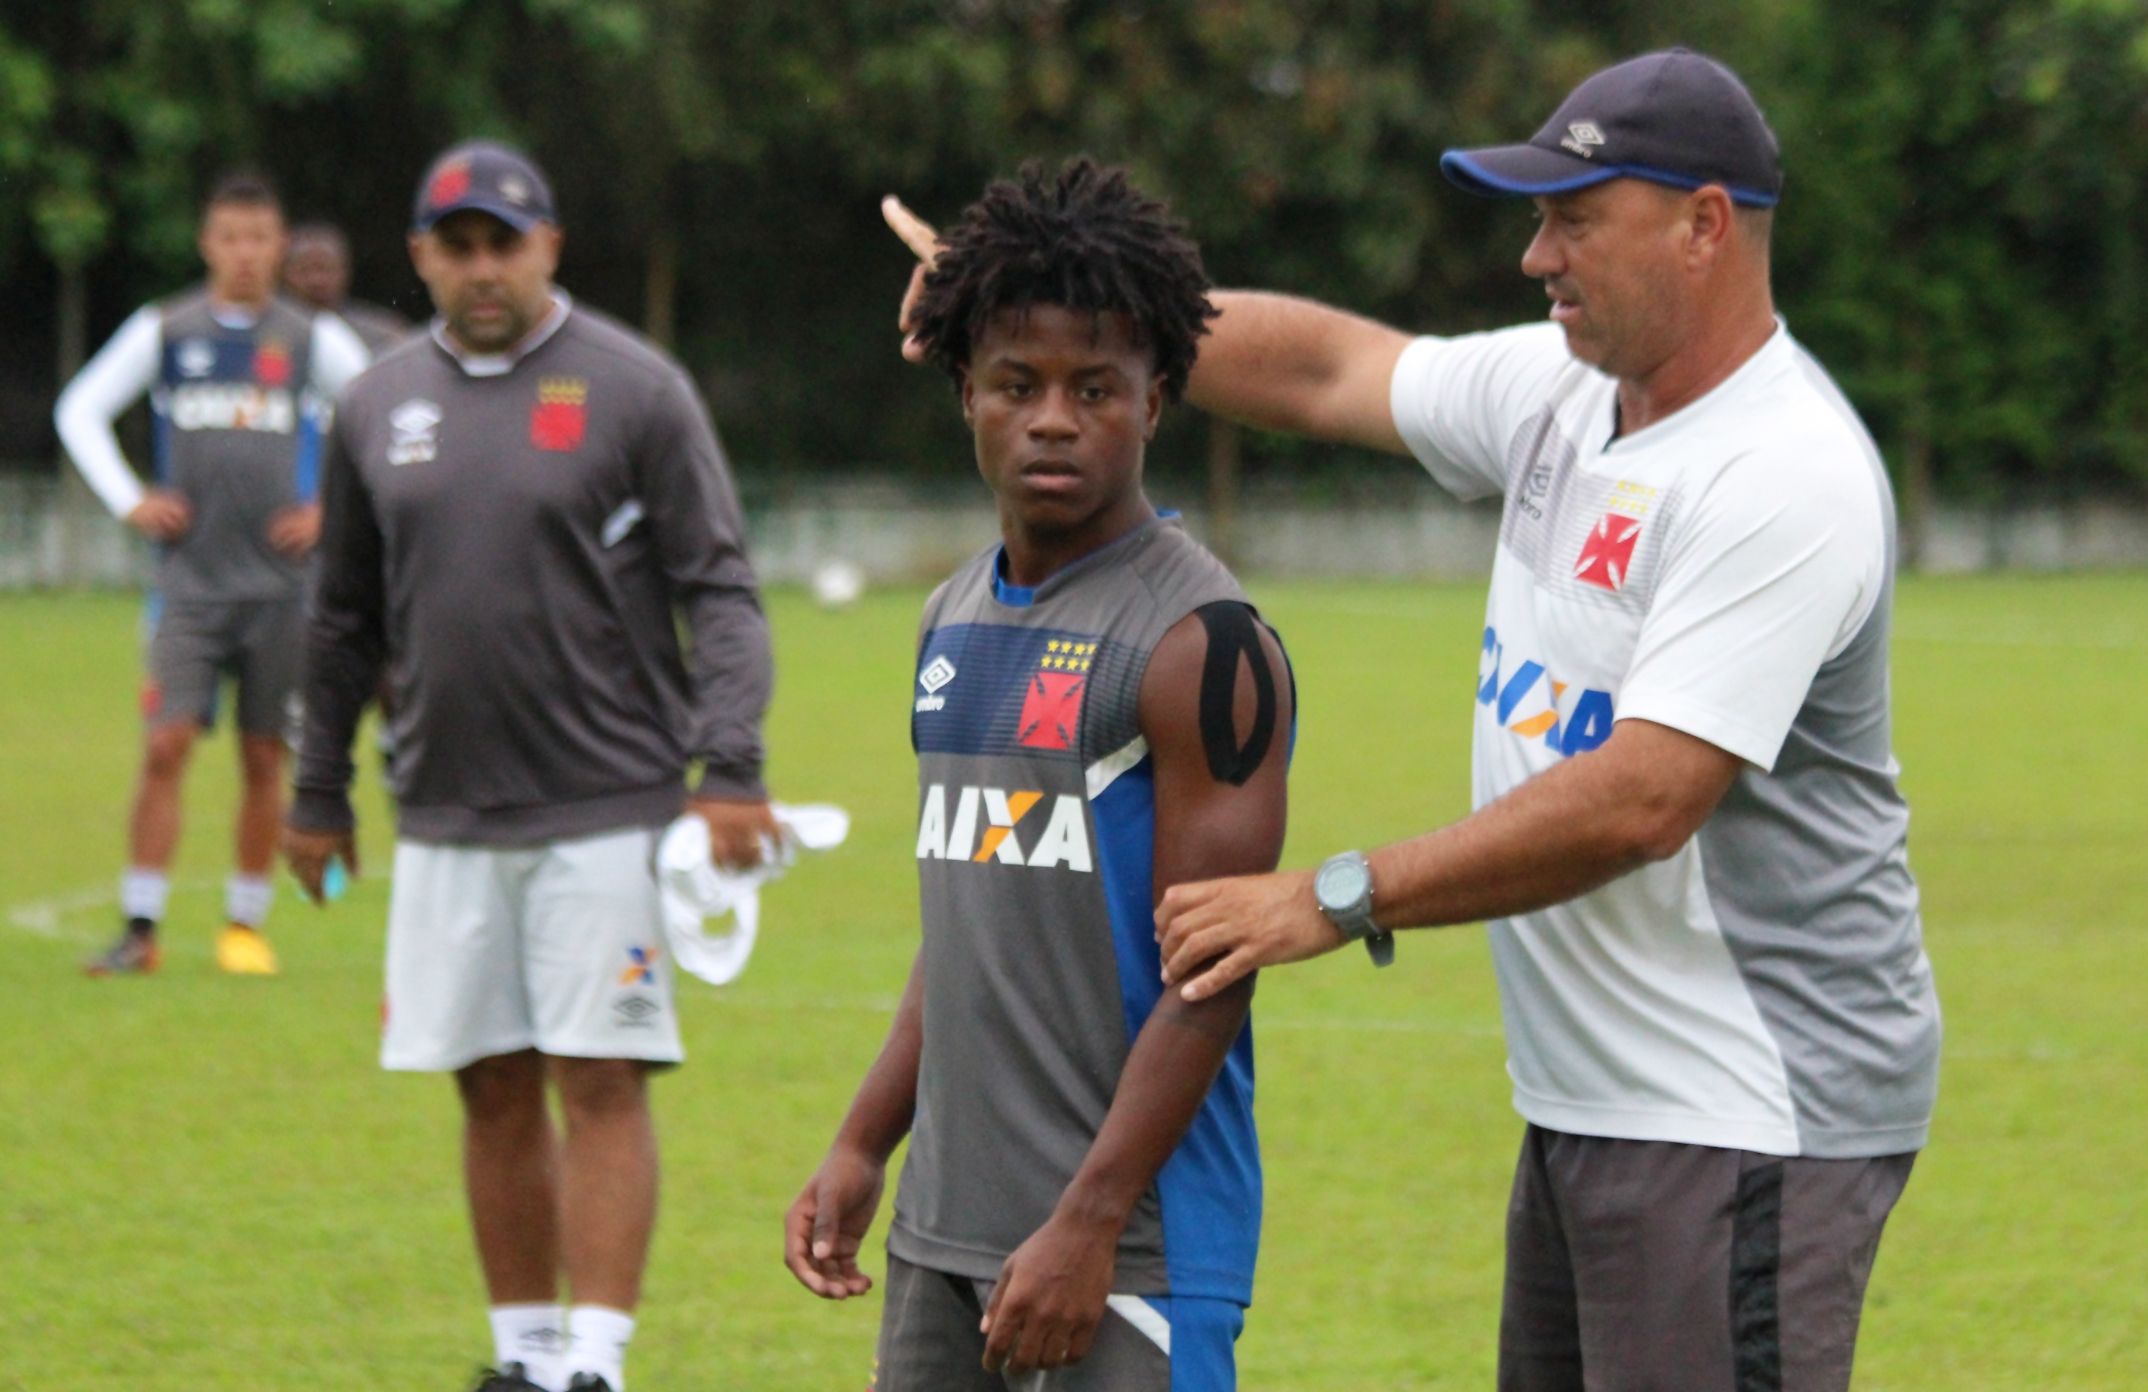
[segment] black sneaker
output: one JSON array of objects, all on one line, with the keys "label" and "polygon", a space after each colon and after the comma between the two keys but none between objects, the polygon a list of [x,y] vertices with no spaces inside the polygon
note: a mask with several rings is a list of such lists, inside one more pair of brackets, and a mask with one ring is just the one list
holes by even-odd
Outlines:
[{"label": "black sneaker", "polygon": [[96,977],[131,974],[147,974],[155,971],[161,962],[161,952],[153,932],[143,931],[130,925],[110,949],[84,962],[83,969],[88,974]]},{"label": "black sneaker", "polygon": [[574,1374],[568,1385],[568,1392],[614,1392],[611,1383],[601,1375],[586,1372]]},{"label": "black sneaker", "polygon": [[498,1368],[481,1368],[473,1392],[545,1392],[541,1386],[527,1377],[525,1365],[519,1362],[509,1362]]}]

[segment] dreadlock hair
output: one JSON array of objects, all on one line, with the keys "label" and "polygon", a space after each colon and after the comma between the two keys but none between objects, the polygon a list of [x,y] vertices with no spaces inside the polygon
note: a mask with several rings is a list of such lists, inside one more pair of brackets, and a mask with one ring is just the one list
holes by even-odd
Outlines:
[{"label": "dreadlock hair", "polygon": [[1049,178],[1038,161],[1024,162],[1016,180],[995,180],[947,233],[915,309],[913,327],[931,359],[960,382],[975,341],[995,313],[1047,304],[1094,315],[1124,313],[1131,322],[1135,341],[1150,349],[1169,400],[1181,398],[1208,321],[1219,314],[1205,293],[1211,288],[1198,248],[1163,205],[1132,186],[1125,171],[1080,155]]}]

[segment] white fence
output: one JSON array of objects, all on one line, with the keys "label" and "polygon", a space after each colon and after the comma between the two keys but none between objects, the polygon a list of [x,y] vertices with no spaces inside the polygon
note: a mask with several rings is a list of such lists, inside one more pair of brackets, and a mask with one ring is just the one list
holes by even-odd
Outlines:
[{"label": "white fence", "polygon": [[[1268,487],[1249,489],[1237,506],[1227,549],[1238,568],[1253,575],[1460,579],[1486,574],[1496,538],[1497,512],[1489,507],[1456,505],[1428,483],[1359,496],[1315,499]],[[921,490],[888,480],[851,480],[786,490],[778,499],[748,504],[750,540],[757,569],[769,583],[799,583],[824,561],[846,559],[876,583],[937,579],[997,536],[996,516],[980,491]],[[2059,507],[1943,509],[1931,520],[1919,569],[1936,574],[2005,569],[2040,571],[2148,567],[2148,510],[2109,502]],[[0,473],[0,590],[141,585],[149,573],[149,548],[102,511],[82,489],[47,476]],[[1189,527],[1206,538],[1211,530],[1200,508],[1187,508]]]}]

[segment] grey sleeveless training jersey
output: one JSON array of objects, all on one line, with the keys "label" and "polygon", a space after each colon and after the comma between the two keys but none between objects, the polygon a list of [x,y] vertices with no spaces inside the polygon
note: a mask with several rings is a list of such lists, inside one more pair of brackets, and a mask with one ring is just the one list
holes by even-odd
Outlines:
[{"label": "grey sleeveless training jersey", "polygon": [[216,319],[206,289],[197,287],[160,306],[162,333],[158,377],[151,396],[155,474],[160,485],[182,494],[192,510],[191,526],[182,538],[161,548],[156,586],[168,602],[296,597],[303,585],[304,561],[283,556],[268,541],[269,522],[276,512],[311,494],[318,462],[320,401],[311,388],[312,314],[283,299],[275,299],[250,327],[234,327]]},{"label": "grey sleeveless training jersey", "polygon": [[[1152,922],[1153,768],[1137,722],[1139,689],[1153,648],[1174,623],[1211,601],[1245,601],[1236,580],[1172,520],[1163,519],[1085,558],[1031,590],[1008,585],[997,571],[998,547],[972,561],[935,593],[925,610],[912,703],[921,790],[918,855],[923,930],[924,1028],[916,1116],[889,1239],[891,1252],[916,1265],[982,1279],[995,1278],[1004,1259],[1046,1220],[1098,1134],[1132,1044],[1161,992]],[[1239,1039],[1187,1136],[1133,1214],[1119,1245],[1116,1291],[1249,1301],[1260,1201],[1249,1028]]]}]

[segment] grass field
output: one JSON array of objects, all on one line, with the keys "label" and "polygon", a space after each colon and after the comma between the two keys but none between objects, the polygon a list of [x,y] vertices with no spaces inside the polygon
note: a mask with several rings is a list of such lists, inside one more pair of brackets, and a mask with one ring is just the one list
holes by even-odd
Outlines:
[{"label": "grass field", "polygon": [[[456,1112],[446,1083],[374,1068],[384,881],[367,877],[335,908],[317,914],[286,890],[272,926],[287,968],[280,981],[222,979],[210,962],[234,789],[228,735],[200,747],[163,973],[150,981],[85,981],[76,960],[108,935],[135,747],[135,605],[115,596],[0,599],[0,1387],[88,1392],[152,1389],[452,1389],[489,1349],[456,1176]],[[1861,1389],[2139,1389],[2148,1306],[2148,840],[2148,727],[2133,704],[2148,687],[2148,577],[1923,581],[1904,585],[1898,610],[1896,726],[1948,1035],[1939,1124],[1884,1247],[1867,1309]],[[634,1389],[860,1389],[868,1377],[878,1298],[827,1307],[798,1291],[779,1265],[779,1215],[817,1157],[882,1033],[914,943],[913,782],[905,734],[916,593],[888,593],[834,615],[774,596],[781,679],[769,740],[780,795],[845,803],[857,816],[851,844],[772,889],[756,963],[735,987],[684,990],[690,1065],[658,1085],[668,1187],[631,1375]],[[1481,933],[1459,930],[1407,938],[1399,968],[1374,978],[1354,953],[1272,976],[1257,1011],[1269,1209],[1257,1303],[1240,1354],[1248,1389],[1488,1389],[1492,1368],[1503,1200],[1520,1125],[1508,1107],[1496,1003]],[[1423,828],[1463,811],[1479,586],[1256,585],[1294,651],[1303,688],[1289,863]],[[388,822],[367,778],[367,863],[385,866]]]}]

